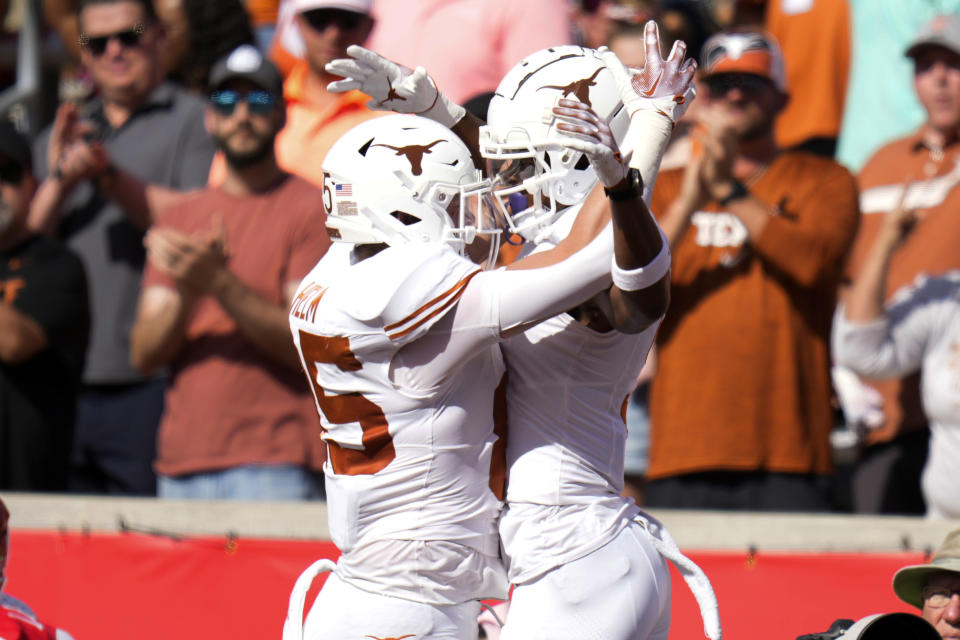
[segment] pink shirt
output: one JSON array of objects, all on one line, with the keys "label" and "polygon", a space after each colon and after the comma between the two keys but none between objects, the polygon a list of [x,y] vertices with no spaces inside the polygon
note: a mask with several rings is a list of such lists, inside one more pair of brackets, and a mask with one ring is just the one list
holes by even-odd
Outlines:
[{"label": "pink shirt", "polygon": [[373,10],[377,23],[366,46],[386,57],[411,68],[424,66],[444,93],[454,101],[460,104],[479,94],[493,91],[508,70],[530,53],[549,47],[572,43],[570,0],[416,0],[375,0]]},{"label": "pink shirt", "polygon": [[[158,438],[157,471],[168,476],[223,469],[244,464],[296,464],[321,469],[324,453],[314,401],[302,374],[261,354],[244,338],[234,321],[211,296],[202,297],[187,322],[185,344],[171,364],[171,377]],[[329,246],[321,190],[299,177],[292,176],[265,193],[238,199],[217,188],[207,188],[189,200],[164,212],[155,226],[190,233],[209,233],[221,219],[226,228],[229,268],[242,282],[269,303],[286,308],[285,285],[298,281],[311,270]],[[144,273],[143,286],[175,287],[171,280],[148,262]]]}]

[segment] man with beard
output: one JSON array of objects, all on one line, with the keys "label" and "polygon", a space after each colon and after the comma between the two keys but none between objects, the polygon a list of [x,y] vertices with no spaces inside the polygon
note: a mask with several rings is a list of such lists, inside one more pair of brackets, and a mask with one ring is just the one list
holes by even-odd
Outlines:
[{"label": "man with beard", "polygon": [[647,505],[686,508],[819,511],[831,506],[825,491],[832,465],[829,435],[832,425],[828,338],[842,263],[852,242],[859,219],[856,184],[850,173],[833,161],[807,153],[777,149],[773,123],[789,99],[778,44],[759,32],[720,33],[706,42],[701,56],[706,92],[692,158],[686,168],[660,174],[651,205],[669,239],[673,255],[670,309],[657,335],[659,363],[651,388],[651,444]]},{"label": "man with beard", "polygon": [[162,214],[145,238],[148,260],[131,340],[132,364],[145,373],[169,365],[171,377],[158,439],[158,495],[168,498],[227,499],[311,499],[323,492],[316,473],[322,461],[313,401],[299,370],[298,356],[290,340],[286,316],[295,288],[329,247],[320,189],[278,168],[273,143],[285,123],[281,76],[253,47],[245,44],[217,63],[211,71],[205,125],[225,157],[225,178],[220,186],[207,188]]}]

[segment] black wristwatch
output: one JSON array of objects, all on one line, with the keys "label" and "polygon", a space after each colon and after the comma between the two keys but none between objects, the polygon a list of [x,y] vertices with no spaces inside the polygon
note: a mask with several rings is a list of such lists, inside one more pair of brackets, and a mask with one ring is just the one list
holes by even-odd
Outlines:
[{"label": "black wristwatch", "polygon": [[620,202],[630,200],[642,194],[643,186],[642,178],[638,170],[634,168],[630,168],[625,177],[628,185],[612,190],[605,187],[604,190],[606,195],[611,201]]},{"label": "black wristwatch", "polygon": [[745,185],[738,180],[732,180],[730,184],[732,185],[732,189],[730,193],[722,199],[718,200],[718,204],[722,206],[726,206],[732,201],[744,198],[749,196],[749,192]]}]

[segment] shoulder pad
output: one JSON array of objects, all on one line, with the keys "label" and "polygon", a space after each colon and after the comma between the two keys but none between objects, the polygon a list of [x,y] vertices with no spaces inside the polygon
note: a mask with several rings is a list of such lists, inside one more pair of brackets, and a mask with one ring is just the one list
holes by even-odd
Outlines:
[{"label": "shoulder pad", "polygon": [[390,339],[396,342],[408,342],[421,335],[454,306],[472,276],[480,271],[480,267],[458,254],[443,243],[412,243],[388,248],[376,255],[354,266],[353,276],[357,278],[355,291],[363,293],[353,297],[347,311],[353,318],[368,323],[377,318]]}]

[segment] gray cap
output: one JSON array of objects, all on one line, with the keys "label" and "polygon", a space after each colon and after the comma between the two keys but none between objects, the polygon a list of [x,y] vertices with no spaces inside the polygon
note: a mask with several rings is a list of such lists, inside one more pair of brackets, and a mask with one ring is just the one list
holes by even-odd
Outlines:
[{"label": "gray cap", "polygon": [[960,14],[942,14],[936,16],[922,27],[904,54],[908,57],[915,57],[921,49],[930,46],[941,46],[960,55]]},{"label": "gray cap", "polygon": [[283,96],[283,79],[276,67],[268,60],[252,45],[246,44],[240,46],[214,64],[209,74],[208,89],[213,90],[217,89],[227,82],[234,79],[244,79],[271,93],[279,96]]}]

